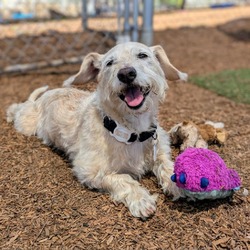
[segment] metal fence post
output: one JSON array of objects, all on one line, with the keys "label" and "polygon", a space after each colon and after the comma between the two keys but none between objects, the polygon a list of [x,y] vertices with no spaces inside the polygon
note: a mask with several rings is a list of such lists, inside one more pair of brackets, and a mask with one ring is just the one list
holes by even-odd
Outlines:
[{"label": "metal fence post", "polygon": [[126,37],[128,36],[129,38],[130,28],[129,18],[130,16],[130,6],[129,2],[130,2],[129,0],[125,0],[124,3],[124,36]]},{"label": "metal fence post", "polygon": [[133,3],[133,28],[132,37],[132,41],[137,42],[138,40],[138,20],[139,8],[139,4],[138,0],[134,0]]},{"label": "metal fence post", "polygon": [[152,0],[144,0],[143,15],[143,19],[142,34],[142,38],[141,36],[142,43],[146,44],[147,46],[151,46],[153,42],[153,23],[154,1]]},{"label": "metal fence post", "polygon": [[82,26],[84,31],[86,31],[88,28],[88,20],[87,5],[87,0],[82,0]]},{"label": "metal fence post", "polygon": [[121,1],[123,0],[118,0],[117,3],[117,12],[118,18],[117,16],[118,20],[117,18],[118,29],[117,34],[117,39],[119,39],[122,35],[122,29],[121,20],[122,14],[121,3],[122,5]]},{"label": "metal fence post", "polygon": [[118,0],[117,5],[118,3],[118,9],[117,7],[118,15],[118,32],[117,43],[122,43],[130,41],[130,21],[130,5],[129,0],[124,0],[123,3],[124,3],[123,8],[123,16],[124,20],[123,27],[123,33],[121,30],[121,22],[122,10],[121,6],[122,4],[122,0]]}]

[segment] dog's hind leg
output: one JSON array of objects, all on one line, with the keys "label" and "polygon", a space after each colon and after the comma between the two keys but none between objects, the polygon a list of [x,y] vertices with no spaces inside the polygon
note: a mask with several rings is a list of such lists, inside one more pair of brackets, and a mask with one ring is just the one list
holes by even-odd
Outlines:
[{"label": "dog's hind leg", "polygon": [[139,182],[133,179],[130,175],[126,174],[111,174],[103,177],[102,188],[110,193],[113,200],[116,202],[125,204],[129,209],[133,216],[138,217],[145,219],[151,216],[155,213],[156,209],[156,205],[157,195],[150,195],[149,191],[141,186]]},{"label": "dog's hind leg", "polygon": [[26,102],[17,104],[17,103],[12,104],[7,110],[7,122],[14,122],[14,127],[15,125],[16,130],[27,136],[34,135],[36,134],[37,125],[39,116],[39,111],[35,104],[36,99],[44,92],[47,90],[48,86],[46,86],[37,89],[33,91]]}]

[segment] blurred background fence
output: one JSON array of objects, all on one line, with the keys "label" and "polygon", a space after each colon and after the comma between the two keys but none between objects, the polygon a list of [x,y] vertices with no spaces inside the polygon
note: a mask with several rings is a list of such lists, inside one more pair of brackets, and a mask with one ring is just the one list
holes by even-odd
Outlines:
[{"label": "blurred background fence", "polygon": [[[167,23],[161,23],[160,19],[154,18],[158,28],[177,28],[183,26],[192,26],[192,10],[199,8],[201,12],[205,8],[210,8],[211,12],[208,16],[202,16],[196,15],[195,19],[200,18],[197,23],[202,25],[205,17],[213,23],[217,21],[219,25],[219,20],[213,20],[213,9],[239,6],[239,16],[244,17],[250,16],[249,9],[250,0],[233,0],[229,1],[217,0],[144,0],[135,0],[131,1],[123,0],[63,0],[59,1],[53,0],[0,0],[0,73],[17,72],[41,68],[47,66],[57,66],[66,63],[77,63],[81,61],[83,56],[92,51],[103,53],[120,41],[132,40],[137,41],[141,41],[149,44],[153,43],[152,37],[153,21],[153,13],[170,13]],[[172,19],[175,13],[181,17],[177,21]],[[226,12],[223,14],[228,16],[228,20],[235,18]]]}]

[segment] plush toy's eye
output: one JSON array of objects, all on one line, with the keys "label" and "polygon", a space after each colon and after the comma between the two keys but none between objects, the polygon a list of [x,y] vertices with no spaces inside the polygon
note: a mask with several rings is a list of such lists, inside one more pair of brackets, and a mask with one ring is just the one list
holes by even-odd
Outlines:
[{"label": "plush toy's eye", "polygon": [[174,174],[171,176],[171,180],[174,182],[178,181],[177,180],[176,174]]},{"label": "plush toy's eye", "polygon": [[186,184],[186,174],[185,173],[181,173],[179,179],[180,183],[182,184]]},{"label": "plush toy's eye", "polygon": [[114,60],[112,59],[113,60],[109,60],[106,64],[107,67],[109,67],[113,65]]},{"label": "plush toy's eye", "polygon": [[147,58],[149,56],[145,53],[142,52],[138,54],[138,58],[141,59]]},{"label": "plush toy's eye", "polygon": [[209,184],[209,180],[207,178],[203,177],[202,176],[200,183],[201,188],[206,188]]}]

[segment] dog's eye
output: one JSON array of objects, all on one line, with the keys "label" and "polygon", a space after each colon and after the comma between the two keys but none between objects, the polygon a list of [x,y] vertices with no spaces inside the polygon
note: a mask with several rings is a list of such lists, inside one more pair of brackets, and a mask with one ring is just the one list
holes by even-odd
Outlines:
[{"label": "dog's eye", "polygon": [[141,59],[147,58],[148,56],[148,55],[142,52],[138,54],[138,58]]},{"label": "dog's eye", "polygon": [[107,62],[106,65],[107,66],[109,67],[112,66],[113,62],[113,60],[111,60]]}]

